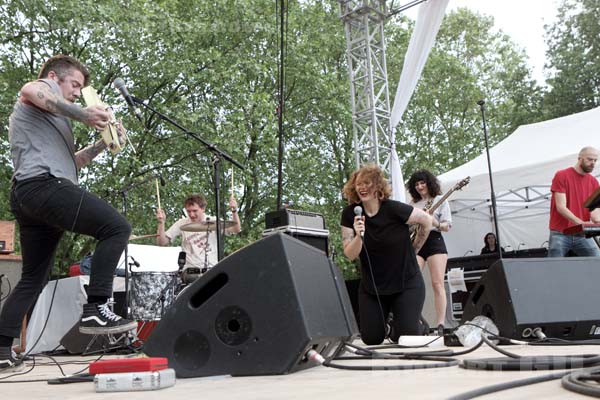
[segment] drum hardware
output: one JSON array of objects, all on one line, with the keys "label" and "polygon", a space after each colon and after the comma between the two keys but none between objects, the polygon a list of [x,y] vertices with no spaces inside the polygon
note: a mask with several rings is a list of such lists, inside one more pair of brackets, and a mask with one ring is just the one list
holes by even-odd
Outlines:
[{"label": "drum hardware", "polygon": [[186,257],[187,255],[185,251],[181,251],[178,256],[178,260],[177,261],[179,269],[180,273],[184,267],[186,263]]},{"label": "drum hardware", "polygon": [[[216,221],[207,220],[207,221],[192,222],[184,225],[179,228],[183,231],[190,232],[212,232],[216,230]],[[222,229],[227,229],[236,226],[237,224],[236,222],[229,220],[220,221]]]}]

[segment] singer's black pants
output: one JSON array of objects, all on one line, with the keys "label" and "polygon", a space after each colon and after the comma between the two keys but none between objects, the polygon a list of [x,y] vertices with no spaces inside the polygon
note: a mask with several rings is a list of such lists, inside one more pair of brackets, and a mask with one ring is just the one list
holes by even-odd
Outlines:
[{"label": "singer's black pants", "polygon": [[131,231],[131,226],[120,213],[103,200],[65,179],[46,174],[13,183],[10,199],[12,211],[19,225],[22,257],[22,272],[21,279],[5,302],[0,317],[0,336],[11,337],[18,337],[23,317],[34,302],[46,283],[53,264],[55,251],[64,232],[69,231],[94,237],[98,241],[92,260],[88,296],[112,297],[113,276],[119,259],[127,244]]},{"label": "singer's black pants", "polygon": [[405,281],[403,290],[398,293],[379,296],[366,292],[361,282],[359,289],[359,320],[361,339],[366,345],[374,345],[381,344],[385,338],[386,320],[390,310],[393,315],[390,339],[397,342],[399,335],[418,335],[422,334],[419,321],[425,298],[425,286],[421,273],[416,273],[413,277]]}]

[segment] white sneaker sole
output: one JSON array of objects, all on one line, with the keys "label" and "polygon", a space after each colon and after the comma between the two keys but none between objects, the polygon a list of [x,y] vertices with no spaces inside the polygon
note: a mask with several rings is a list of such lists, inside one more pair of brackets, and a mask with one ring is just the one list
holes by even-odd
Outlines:
[{"label": "white sneaker sole", "polygon": [[79,326],[79,332],[83,334],[93,335],[112,334],[126,332],[137,328],[137,322],[132,320],[129,324],[112,327],[106,328],[108,327],[91,327]]}]

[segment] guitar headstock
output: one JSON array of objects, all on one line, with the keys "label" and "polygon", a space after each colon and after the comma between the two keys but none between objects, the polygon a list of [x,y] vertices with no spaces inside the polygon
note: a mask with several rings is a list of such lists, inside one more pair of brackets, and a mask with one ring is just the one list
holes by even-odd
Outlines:
[{"label": "guitar headstock", "polygon": [[453,190],[455,191],[460,190],[470,182],[470,176],[467,176],[467,177],[463,179],[454,185]]}]

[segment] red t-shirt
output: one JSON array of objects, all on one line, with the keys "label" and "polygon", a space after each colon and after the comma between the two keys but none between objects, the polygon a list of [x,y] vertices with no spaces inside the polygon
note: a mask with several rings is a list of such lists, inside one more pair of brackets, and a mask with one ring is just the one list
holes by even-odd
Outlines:
[{"label": "red t-shirt", "polygon": [[[599,185],[598,180],[592,175],[588,173],[581,175],[572,166],[556,173],[552,181],[551,191],[566,194],[566,206],[572,213],[584,221],[590,221],[590,211],[582,205]],[[554,197],[552,195],[550,211],[550,221],[549,226],[550,230],[562,231],[570,226],[574,225],[571,221],[564,217],[557,211]]]}]

